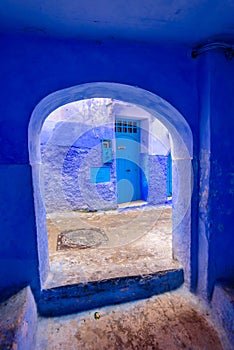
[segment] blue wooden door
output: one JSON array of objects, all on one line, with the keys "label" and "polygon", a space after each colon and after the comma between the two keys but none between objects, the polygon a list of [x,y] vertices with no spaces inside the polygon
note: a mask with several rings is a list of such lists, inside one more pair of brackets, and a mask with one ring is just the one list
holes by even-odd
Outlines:
[{"label": "blue wooden door", "polygon": [[115,124],[116,142],[116,160],[117,182],[117,192],[118,198],[116,202],[121,203],[133,201],[140,199],[140,169],[139,165],[140,149],[140,130],[139,121],[124,119],[117,119]]}]

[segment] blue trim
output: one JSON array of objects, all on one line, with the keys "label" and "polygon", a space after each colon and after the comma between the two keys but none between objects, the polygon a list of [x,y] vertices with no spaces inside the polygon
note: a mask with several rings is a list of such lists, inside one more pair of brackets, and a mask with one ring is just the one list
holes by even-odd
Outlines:
[{"label": "blue trim", "polygon": [[172,195],[172,162],[171,153],[168,154],[167,165],[167,197],[171,197]]}]

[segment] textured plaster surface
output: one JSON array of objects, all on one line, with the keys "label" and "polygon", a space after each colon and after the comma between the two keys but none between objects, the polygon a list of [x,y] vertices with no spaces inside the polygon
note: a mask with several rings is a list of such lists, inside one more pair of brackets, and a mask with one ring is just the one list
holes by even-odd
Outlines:
[{"label": "textured plaster surface", "polygon": [[[112,111],[112,103],[110,99],[89,99],[64,105],[52,112],[48,117],[43,125],[41,136],[41,141],[42,163],[40,174],[40,178],[41,192],[44,199],[47,212],[63,210],[75,210],[86,209],[91,210],[116,208],[117,204],[116,185],[116,176],[115,163],[103,164],[102,155],[102,139],[114,140],[114,125]],[[92,183],[90,174],[91,168],[106,167],[110,174],[110,181],[104,180],[100,183]],[[113,159],[115,158],[114,153],[114,146],[112,146]]]},{"label": "textured plaster surface", "polygon": [[[140,142],[142,150],[148,158],[147,163],[142,156],[138,165],[142,171],[140,198],[145,199],[151,204],[161,204],[166,202],[166,171],[167,165],[166,156],[159,156],[167,154],[170,147],[169,135],[167,129],[155,118],[143,109],[133,105],[102,98],[92,98],[63,105],[52,112],[44,122],[40,136],[42,165],[40,171],[40,177],[41,193],[44,199],[47,212],[66,210],[89,210],[114,209],[117,205],[117,193],[116,178],[121,171],[116,164],[117,153],[115,142],[114,121],[115,117],[146,119],[140,125],[141,138]],[[110,179],[103,179],[100,184],[91,180],[90,171],[104,166],[110,174]],[[112,162],[104,165],[102,157],[102,139],[108,139],[112,140],[111,150],[112,154]],[[138,144],[133,147],[138,149]],[[126,138],[129,134],[123,134]]]},{"label": "textured plaster surface", "polygon": [[199,58],[199,91],[201,104],[200,107],[200,179],[199,218],[198,225],[199,239],[198,264],[198,290],[201,295],[212,297],[214,285],[220,280],[228,280],[233,283],[234,275],[233,232],[234,200],[234,185],[233,178],[234,168],[233,153],[229,151],[233,143],[232,131],[234,126],[234,120],[232,117],[232,113],[234,105],[233,97],[234,81],[232,78],[234,75],[234,69],[233,60],[227,60],[224,54],[218,51],[212,52],[208,52]]},{"label": "textured plaster surface", "polygon": [[[215,261],[215,265],[210,262],[208,272],[209,290],[211,293],[214,282],[220,280],[225,280],[234,281],[234,261],[233,246],[234,238],[233,234],[234,200],[234,182],[233,178],[234,172],[234,162],[233,153],[229,151],[233,143],[232,131],[234,127],[234,121],[232,112],[234,108],[233,92],[234,90],[234,62],[226,59],[224,55],[215,52],[210,58],[211,69],[210,73],[211,79],[211,83],[210,134],[211,151],[210,160],[209,206],[208,210],[209,216],[209,262]],[[224,140],[223,145],[220,141],[221,137]]]},{"label": "textured plaster surface", "polygon": [[[186,349],[189,350],[211,350],[232,349],[221,345],[220,339],[225,340],[221,327],[218,333],[211,321],[209,311],[201,305],[195,297],[190,294],[184,289],[180,288],[179,290],[140,301],[114,306],[106,307],[68,316],[52,318],[40,318],[38,326],[36,350],[71,350],[86,349],[93,350],[97,349],[136,350],[163,350],[167,349],[176,350]],[[98,311],[98,315],[94,313]]]},{"label": "textured plaster surface", "polygon": [[0,304],[0,350],[6,350],[10,349],[15,350],[31,350],[35,348],[35,341],[37,322],[37,312],[35,302],[29,287],[27,287],[7,300]]},{"label": "textured plaster surface", "polygon": [[[172,258],[172,237],[171,206],[162,206],[156,207],[150,206],[146,206],[142,208],[123,210],[92,213],[87,213],[73,212],[53,214],[49,215],[47,222],[49,243],[50,261],[50,272],[44,287],[49,288],[56,286],[91,281],[103,280],[103,279],[154,273],[160,271],[179,268],[181,265]],[[103,242],[98,248],[77,249],[71,249],[67,251],[56,251],[57,238],[60,232],[79,228],[99,228],[103,230],[109,239]]]},{"label": "textured plaster surface", "polygon": [[154,204],[164,204],[167,200],[166,180],[167,166],[167,156],[154,155],[154,156],[150,155],[148,161],[149,172],[148,183],[148,202]]},{"label": "textured plaster surface", "polygon": [[[37,285],[37,265],[38,261],[36,249],[31,248],[36,245],[36,236],[31,234],[36,228],[33,205],[33,198],[30,192],[31,177],[30,166],[27,164],[0,164],[0,221],[1,219],[0,229],[0,291],[7,296],[12,295],[11,292],[15,290],[19,290],[19,286],[24,286],[31,281],[34,286]],[[2,295],[0,296],[1,301]]]},{"label": "textured plaster surface", "polygon": [[227,282],[217,283],[215,286],[212,298],[212,305],[214,316],[218,318],[225,330],[231,345],[232,343],[234,349],[234,283]]},{"label": "textured plaster surface", "polygon": [[186,160],[182,159],[172,160],[173,165],[172,166],[172,213],[173,239],[173,253],[175,258],[179,260],[182,264],[184,269],[185,275],[185,281],[188,286],[191,282],[191,277],[192,271],[190,267],[192,258],[192,251],[191,247],[194,243],[191,236],[191,200],[193,188],[193,170],[190,162]]}]

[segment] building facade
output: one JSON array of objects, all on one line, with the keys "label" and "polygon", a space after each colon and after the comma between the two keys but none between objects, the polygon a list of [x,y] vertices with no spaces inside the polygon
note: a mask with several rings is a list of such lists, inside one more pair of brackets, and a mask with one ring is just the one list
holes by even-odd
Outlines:
[{"label": "building facade", "polygon": [[128,203],[134,201],[144,201],[151,205],[164,204],[168,201],[167,197],[171,195],[170,139],[168,130],[158,120],[143,109],[139,107],[110,99],[103,99],[99,98],[81,101],[64,105],[52,112],[44,122],[41,133],[41,142],[42,163],[40,181],[47,212],[67,210],[85,210],[89,211],[115,209],[122,203]]},{"label": "building facade", "polygon": [[[179,176],[172,170],[173,183],[172,190],[179,188],[179,192],[172,195],[173,216],[175,224],[173,231],[174,251],[184,269],[186,282],[190,289],[216,310],[233,343],[233,301],[234,259],[233,248],[234,186],[233,133],[234,123],[233,112],[234,73],[233,54],[234,32],[233,27],[234,9],[232,1],[212,0],[187,2],[183,1],[157,2],[120,2],[114,1],[96,8],[91,1],[81,2],[60,2],[60,6],[53,6],[51,2],[20,2],[3,0],[0,4],[0,79],[1,94],[0,113],[0,177],[0,298],[4,300],[25,286],[30,286],[38,305],[43,293],[43,284],[49,272],[48,253],[48,242],[45,224],[45,202],[54,202],[43,195],[43,187],[50,186],[42,177],[41,149],[45,164],[47,155],[45,134],[40,148],[40,136],[44,121],[57,108],[79,100],[99,98],[112,99],[139,106],[159,119],[173,139],[171,143],[172,169],[177,169]],[[71,186],[69,181],[78,178],[74,162],[85,162],[92,153],[92,164],[84,168],[85,174],[81,174],[82,181],[88,181],[88,187],[96,186],[98,196],[106,188],[103,208],[116,206],[116,157],[104,167],[101,148],[105,141],[112,141],[112,151],[114,155],[115,119],[117,129],[126,127],[125,122],[137,123],[141,120],[117,112],[108,128],[90,123],[86,131],[84,122],[77,128],[83,132],[81,138],[61,140],[55,132],[64,124],[64,134],[68,133],[69,139],[75,127],[69,129],[69,123],[56,124],[51,148],[59,146],[65,150],[61,153],[52,148],[53,156],[49,164],[61,179],[59,184],[71,208],[77,209],[77,198],[83,199],[88,210],[89,195],[77,193],[79,185]],[[156,156],[167,156],[150,150],[149,142],[147,152],[140,152],[140,166],[145,173],[147,185],[142,180],[141,187],[149,203],[156,192],[150,191],[150,180],[155,181],[150,174]],[[95,168],[109,168],[108,174],[99,174]],[[110,176],[111,182],[97,182],[101,176]],[[90,209],[97,209],[96,199],[89,204]],[[110,107],[104,105],[104,117],[109,111]],[[80,5],[87,6],[87,10],[80,11]],[[131,124],[129,129],[134,130],[135,124]],[[116,148],[126,146],[119,143]]]}]

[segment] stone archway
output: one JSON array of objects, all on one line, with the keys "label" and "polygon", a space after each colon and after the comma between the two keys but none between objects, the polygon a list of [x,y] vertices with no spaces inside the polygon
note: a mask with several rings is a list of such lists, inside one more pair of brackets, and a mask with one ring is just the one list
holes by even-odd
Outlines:
[{"label": "stone archway", "polygon": [[158,96],[148,91],[139,88],[121,84],[111,83],[87,83],[89,84],[80,85],[58,91],[47,96],[35,107],[29,125],[28,135],[29,141],[29,154],[33,180],[35,209],[37,228],[38,252],[39,259],[40,279],[42,285],[45,280],[49,269],[48,252],[48,243],[46,227],[46,216],[44,204],[40,191],[40,187],[39,183],[41,158],[40,147],[40,133],[43,123],[49,114],[56,109],[61,106],[71,102],[92,98],[111,98],[136,105],[144,109],[159,120],[168,130],[171,136],[172,171],[174,184],[173,189],[173,209],[172,213],[173,223],[173,252],[174,258],[180,261],[184,268],[185,278],[186,284],[190,286],[191,282],[191,206],[192,180],[192,171],[191,162],[193,155],[193,140],[190,128],[183,116],[169,103]]}]

